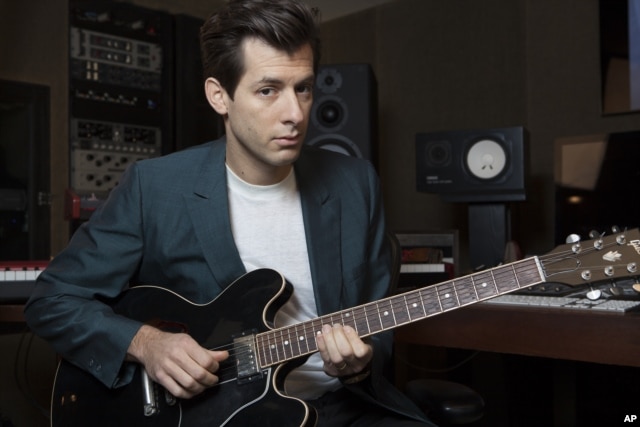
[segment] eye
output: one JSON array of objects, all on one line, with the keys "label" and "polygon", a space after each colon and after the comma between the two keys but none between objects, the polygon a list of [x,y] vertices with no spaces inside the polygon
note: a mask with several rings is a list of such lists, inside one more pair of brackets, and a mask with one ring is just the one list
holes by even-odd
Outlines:
[{"label": "eye", "polygon": [[267,88],[261,88],[258,92],[260,95],[265,96],[270,96],[274,94],[276,90],[274,88],[270,87],[265,87]]},{"label": "eye", "polygon": [[311,85],[302,85],[297,88],[298,93],[305,94],[311,94],[313,91],[313,86]]}]

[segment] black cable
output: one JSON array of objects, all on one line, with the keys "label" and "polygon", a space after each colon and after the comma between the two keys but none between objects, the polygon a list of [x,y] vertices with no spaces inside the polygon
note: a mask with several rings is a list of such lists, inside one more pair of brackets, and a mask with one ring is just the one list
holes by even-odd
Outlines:
[{"label": "black cable", "polygon": [[[15,354],[14,363],[14,379],[18,388],[18,389],[28,403],[40,412],[46,419],[50,418],[49,411],[39,404],[33,395],[29,381],[28,370],[28,361],[31,348],[35,335],[26,328],[22,334]],[[29,337],[26,347],[22,369],[20,367],[21,353],[23,353],[23,347],[25,344],[26,337]],[[23,372],[24,381],[20,377],[19,372]]]}]

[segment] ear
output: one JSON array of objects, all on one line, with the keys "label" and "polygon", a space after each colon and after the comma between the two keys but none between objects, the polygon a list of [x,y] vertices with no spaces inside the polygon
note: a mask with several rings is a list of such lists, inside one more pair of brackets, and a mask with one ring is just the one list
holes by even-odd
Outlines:
[{"label": "ear", "polygon": [[226,92],[218,80],[212,77],[208,77],[205,82],[205,94],[207,99],[209,103],[217,113],[223,116],[227,114],[228,110],[227,105],[227,99]]}]

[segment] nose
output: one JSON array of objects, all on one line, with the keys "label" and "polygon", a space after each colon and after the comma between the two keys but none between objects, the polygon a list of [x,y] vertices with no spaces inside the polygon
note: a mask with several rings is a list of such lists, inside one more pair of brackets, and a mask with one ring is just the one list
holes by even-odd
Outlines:
[{"label": "nose", "polygon": [[283,105],[284,117],[283,115],[284,122],[296,125],[300,123],[304,120],[309,108],[306,102],[300,99],[298,95],[295,91],[287,92],[287,94],[284,98],[284,107]]}]

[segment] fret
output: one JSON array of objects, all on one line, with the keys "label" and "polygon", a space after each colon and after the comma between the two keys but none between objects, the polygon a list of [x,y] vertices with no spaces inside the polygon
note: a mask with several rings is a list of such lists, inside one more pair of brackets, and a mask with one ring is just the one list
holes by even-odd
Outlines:
[{"label": "fret", "polygon": [[309,348],[311,352],[317,351],[317,344],[316,337],[321,333],[322,329],[322,323],[321,319],[315,319],[310,322],[306,323],[312,325],[307,329],[308,333],[308,337],[307,341]]},{"label": "fret", "polygon": [[294,353],[298,356],[307,352],[304,349],[305,344],[306,340],[306,337],[304,333],[304,328],[305,324],[303,323],[301,324],[297,324],[293,326],[294,334],[294,340],[296,345],[292,347],[294,350],[298,350]]},{"label": "fret", "polygon": [[437,296],[437,290],[433,287],[423,288],[420,292],[424,306],[426,315],[432,315],[440,313],[443,311],[439,298]]},{"label": "fret", "polygon": [[366,304],[363,308],[369,327],[369,330],[371,333],[380,331],[384,329],[383,327],[381,315],[380,311],[379,311],[377,303],[369,303],[371,304]]},{"label": "fret", "polygon": [[457,295],[460,306],[462,306],[477,302],[478,298],[477,292],[474,286],[470,284],[463,286],[463,283],[452,282]]},{"label": "fret", "polygon": [[500,293],[504,293],[509,291],[518,289],[517,274],[515,270],[512,266],[502,268],[494,274],[494,280]]},{"label": "fret", "polygon": [[268,364],[271,365],[279,361],[278,355],[278,351],[276,343],[275,334],[273,333],[266,334],[267,340],[267,344],[266,349],[268,353],[267,358]]},{"label": "fret", "polygon": [[457,299],[450,281],[442,285],[436,285],[437,292],[437,296],[439,300],[443,311],[447,311],[459,306]]},{"label": "fret", "polygon": [[352,315],[354,323],[354,327],[360,336],[368,335],[370,332],[370,328],[367,316],[363,307],[357,307],[352,310]]},{"label": "fret", "polygon": [[481,299],[489,298],[497,295],[497,290],[496,286],[491,277],[487,272],[475,274],[469,277],[473,286],[476,288],[477,292]]},{"label": "fret", "polygon": [[283,362],[281,361],[287,360],[286,348],[284,344],[284,339],[282,329],[280,329],[279,331],[278,329],[278,333],[276,336],[276,341],[275,345],[276,349],[276,353],[278,362]]},{"label": "fret", "polygon": [[521,261],[518,265],[520,266],[521,274],[519,274],[519,288],[527,287],[540,282],[544,281],[542,274],[538,267],[538,264],[535,258],[532,258]]},{"label": "fret", "polygon": [[393,313],[393,306],[389,300],[383,300],[379,302],[378,301],[377,306],[380,313],[380,317],[382,328],[382,330],[390,329],[396,326],[396,324]]},{"label": "fret", "polygon": [[357,324],[356,320],[354,317],[353,312],[354,311],[346,310],[342,312],[342,325],[345,326],[349,326],[353,328],[359,333],[358,327]]},{"label": "fret", "polygon": [[267,353],[267,345],[265,345],[265,341],[264,334],[256,335],[256,343],[259,365],[259,366],[264,367],[269,364]]},{"label": "fret", "polygon": [[408,310],[407,301],[405,296],[401,295],[394,297],[390,300],[393,312],[395,324],[396,326],[407,323],[411,321],[410,314]]},{"label": "fret", "polygon": [[417,320],[426,317],[426,311],[425,313],[424,303],[422,299],[419,291],[414,291],[405,295],[408,295],[405,299],[406,302],[408,315],[411,321]]}]

